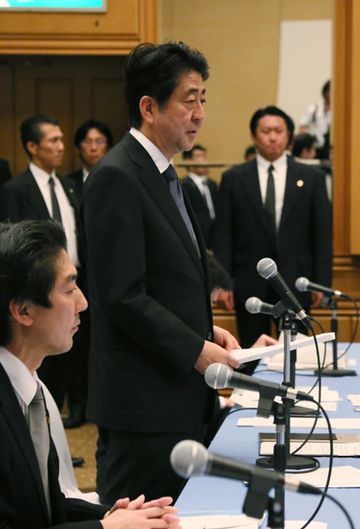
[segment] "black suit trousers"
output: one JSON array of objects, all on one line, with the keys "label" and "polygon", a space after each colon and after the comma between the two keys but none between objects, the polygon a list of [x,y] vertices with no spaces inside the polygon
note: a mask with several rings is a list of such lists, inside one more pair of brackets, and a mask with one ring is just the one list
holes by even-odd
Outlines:
[{"label": "black suit trousers", "polygon": [[170,453],[174,446],[185,439],[192,439],[203,443],[205,432],[203,426],[187,432],[171,433],[147,433],[125,432],[100,428],[96,454],[97,466],[97,489],[102,503],[111,505],[120,497],[127,497],[134,498],[143,493],[148,501],[163,496],[171,496],[175,502],[185,484],[186,480],[176,475],[170,464]]}]

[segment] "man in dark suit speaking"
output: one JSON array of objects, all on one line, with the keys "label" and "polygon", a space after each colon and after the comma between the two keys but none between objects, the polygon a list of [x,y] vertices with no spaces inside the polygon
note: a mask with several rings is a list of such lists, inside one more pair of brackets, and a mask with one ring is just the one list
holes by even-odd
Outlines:
[{"label": "man in dark suit speaking", "polygon": [[49,417],[46,408],[42,386],[35,372],[45,357],[58,355],[71,348],[74,336],[79,327],[81,314],[87,307],[86,299],[76,284],[77,272],[67,253],[65,233],[57,223],[50,221],[25,221],[14,225],[4,224],[0,226],[0,316],[2,324],[0,330],[0,527],[8,529],[39,529],[52,526],[64,529],[127,529],[138,527],[173,529],[179,528],[173,509],[169,505],[171,498],[164,498],[145,504],[143,496],[131,502],[127,499],[121,500],[109,511],[105,506],[91,504],[82,500],[64,497],[60,489],[58,475],[58,458],[49,431]]},{"label": "man in dark suit speaking", "polygon": [[[326,191],[323,171],[296,162],[285,153],[292,139],[295,126],[291,118],[279,108],[271,106],[256,111],[250,120],[250,130],[258,153],[255,160],[233,167],[224,173],[220,188],[214,247],[215,255],[233,278],[238,330],[242,347],[248,347],[259,333],[270,331],[270,316],[249,314],[244,307],[246,299],[253,295],[271,304],[279,300],[271,287],[256,271],[257,262],[265,256],[276,260],[278,269],[292,290],[298,276],[305,276],[319,284],[330,285],[332,264],[331,208]],[[311,301],[310,294],[296,293],[304,308],[319,304],[322,296],[314,293]]]},{"label": "man in dark suit speaking", "polygon": [[128,57],[125,68],[125,81],[128,111],[131,130],[99,163],[90,174],[85,186],[82,213],[87,251],[88,279],[92,326],[88,417],[99,426],[97,461],[97,479],[98,491],[103,501],[117,497],[130,484],[130,495],[141,490],[150,498],[165,490],[176,498],[184,482],[171,469],[169,455],[174,445],[185,438],[201,440],[213,410],[214,392],[207,387],[203,378],[204,369],[211,363],[218,362],[237,367],[229,351],[238,345],[236,341],[228,332],[213,326],[210,302],[205,248],[198,226],[171,162],[175,153],[192,148],[204,118],[205,89],[204,82],[208,76],[208,65],[203,54],[182,43],[169,43],[161,45],[144,44],[135,48]]}]

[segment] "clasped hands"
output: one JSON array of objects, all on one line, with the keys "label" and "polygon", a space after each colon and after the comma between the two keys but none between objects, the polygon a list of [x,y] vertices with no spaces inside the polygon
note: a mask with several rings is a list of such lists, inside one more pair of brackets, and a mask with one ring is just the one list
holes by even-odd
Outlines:
[{"label": "clasped hands", "polygon": [[106,513],[101,523],[104,529],[180,529],[179,519],[176,514],[178,510],[170,504],[172,503],[172,497],[163,497],[146,503],[144,494],[131,501],[127,498],[117,500],[110,510]]}]

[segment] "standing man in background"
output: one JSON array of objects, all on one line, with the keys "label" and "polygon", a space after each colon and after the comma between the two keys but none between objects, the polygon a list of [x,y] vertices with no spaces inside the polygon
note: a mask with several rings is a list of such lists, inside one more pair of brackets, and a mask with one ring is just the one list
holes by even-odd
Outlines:
[{"label": "standing man in background", "polygon": [[[240,342],[243,347],[249,347],[260,333],[270,333],[271,316],[249,314],[244,307],[248,297],[255,296],[268,303],[277,303],[278,296],[267,281],[258,275],[256,268],[257,262],[265,256],[274,259],[280,272],[291,289],[295,289],[296,277],[305,276],[318,283],[330,286],[332,271],[332,238],[331,207],[326,193],[324,173],[318,169],[296,162],[285,153],[292,140],[294,129],[294,121],[284,112],[273,105],[256,110],[250,121],[250,130],[257,153],[255,160],[233,167],[224,173],[219,192],[219,202],[214,247],[215,256],[233,277],[236,316]],[[305,309],[319,306],[322,297],[320,293],[296,294]],[[256,367],[256,363],[250,363],[246,368],[249,373]]]},{"label": "standing man in background", "polygon": [[67,177],[71,179],[74,185],[79,201],[81,198],[84,184],[88,176],[90,171],[93,167],[108,151],[113,145],[113,137],[110,129],[107,124],[99,120],[89,119],[79,126],[75,133],[74,139],[74,143],[78,151],[82,164],[82,168],[68,174]]},{"label": "standing man in background", "polygon": [[[64,152],[63,134],[57,119],[44,115],[34,115],[24,121],[21,125],[21,138],[22,144],[29,158],[29,167],[4,185],[0,194],[0,210],[1,220],[9,220],[14,223],[23,220],[40,220],[52,218],[61,224],[66,234],[69,256],[76,267],[80,270],[80,265],[77,223],[77,209],[78,205],[74,188],[70,180],[59,176],[56,172],[62,163]],[[60,410],[64,402],[66,387],[65,358],[47,358],[43,363],[39,371],[39,376],[46,384],[53,396]]]},{"label": "standing man in background", "polygon": [[182,156],[184,161],[192,161],[200,165],[188,166],[188,175],[182,181],[182,185],[186,192],[198,222],[207,248],[211,250],[212,246],[213,231],[216,214],[216,203],[218,188],[216,183],[208,177],[209,170],[207,166],[207,152],[206,148],[199,144],[195,144],[193,148],[189,151],[183,151]]},{"label": "standing man in background", "polygon": [[154,498],[165,490],[176,499],[184,483],[172,470],[168,458],[175,443],[187,438],[201,441],[213,412],[215,392],[207,387],[202,374],[210,363],[220,362],[233,367],[239,366],[229,352],[239,344],[228,332],[213,326],[209,293],[206,251],[198,225],[181,187],[172,162],[175,153],[192,149],[204,118],[205,89],[204,82],[208,77],[208,63],[201,53],[182,43],[168,43],[163,45],[142,44],[135,48],[126,59],[125,81],[130,131],[99,163],[91,173],[85,187],[82,215],[86,242],[92,333],[88,416],[99,428],[97,459],[97,488],[102,501],[110,501],[126,490],[126,495],[143,490],[147,498]]},{"label": "standing man in background", "polygon": [[[81,426],[86,420],[86,407],[88,388],[88,368],[90,341],[90,318],[88,309],[83,315],[83,323],[77,336],[76,342],[78,346],[74,352],[69,354],[67,358],[67,367],[66,371],[67,381],[67,401],[69,413],[63,420],[65,428],[75,428]],[[76,193],[78,202],[81,201],[84,183],[94,165],[102,158],[113,145],[113,139],[112,134],[108,126],[104,123],[100,121],[89,119],[80,125],[75,133],[74,143],[78,150],[79,155],[82,162],[82,168],[67,175],[71,182]],[[84,282],[81,286],[87,296],[87,290]]]}]

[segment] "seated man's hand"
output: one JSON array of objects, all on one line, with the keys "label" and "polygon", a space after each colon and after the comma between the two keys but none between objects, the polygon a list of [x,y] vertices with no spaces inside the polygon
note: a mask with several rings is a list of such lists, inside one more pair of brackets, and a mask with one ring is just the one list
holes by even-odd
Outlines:
[{"label": "seated man's hand", "polygon": [[254,343],[251,347],[253,348],[260,347],[269,346],[274,345],[278,343],[278,341],[270,336],[265,334],[262,334]]},{"label": "seated man's hand", "polygon": [[234,298],[232,290],[226,290],[219,288],[215,288],[211,293],[211,299],[213,304],[215,308],[222,309],[228,311],[234,310]]},{"label": "seated man's hand", "polygon": [[124,498],[117,500],[110,510],[107,514],[113,513],[116,509],[127,509],[131,510],[142,509],[152,507],[165,507],[170,506],[173,500],[170,496],[166,497],[162,497],[145,503],[145,498],[144,494],[142,494],[132,501],[128,498]]},{"label": "seated man's hand", "polygon": [[[101,522],[104,529],[180,529],[179,520],[176,514],[177,510],[173,507],[167,506],[160,506],[141,508],[129,508],[119,507],[119,501],[126,505],[127,497],[123,500],[118,500],[115,505],[118,505],[116,509],[109,511]],[[133,502],[137,502],[138,498]],[[143,501],[142,506],[145,505]]]}]

